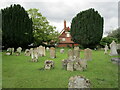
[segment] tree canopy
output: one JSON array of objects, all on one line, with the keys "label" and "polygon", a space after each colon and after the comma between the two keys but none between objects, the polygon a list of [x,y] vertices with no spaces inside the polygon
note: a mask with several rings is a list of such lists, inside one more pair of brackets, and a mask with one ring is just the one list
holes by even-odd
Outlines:
[{"label": "tree canopy", "polygon": [[46,17],[43,16],[39,11],[39,9],[32,8],[34,9],[29,9],[28,12],[29,16],[32,18],[33,24],[33,32],[34,40],[34,44],[37,45],[43,44],[43,42],[47,42],[48,44],[52,41],[50,40],[54,40],[54,42],[57,42],[58,40],[58,33],[55,29],[57,28],[49,24],[48,19],[47,21]]},{"label": "tree canopy", "polygon": [[2,9],[2,32],[3,46],[7,47],[6,48],[10,47],[14,47],[16,48],[20,46],[21,47],[26,47],[33,42],[32,39],[33,41],[33,36],[32,31],[33,33],[32,21],[29,17],[28,14],[22,6],[18,4],[17,5],[15,4],[13,5],[12,5],[9,7]]},{"label": "tree canopy", "polygon": [[86,48],[88,48],[86,47],[92,48],[96,45],[99,44],[100,41],[102,37],[103,33],[103,24],[104,20],[103,22],[103,17],[101,17],[101,16],[98,12],[91,8],[91,9],[86,10],[79,13],[72,19],[71,28],[70,32],[72,37],[72,39],[74,42],[79,44]]}]

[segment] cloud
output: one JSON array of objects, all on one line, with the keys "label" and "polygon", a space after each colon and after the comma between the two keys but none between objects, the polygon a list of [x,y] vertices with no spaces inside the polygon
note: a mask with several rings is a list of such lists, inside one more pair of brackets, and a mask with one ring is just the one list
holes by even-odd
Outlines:
[{"label": "cloud", "polygon": [[64,25],[63,24],[64,18],[67,22],[67,26],[70,26],[71,21],[74,16],[81,11],[91,8],[95,8],[95,10],[97,10],[100,14],[103,18],[104,16],[104,37],[106,34],[105,32],[107,32],[113,29],[116,29],[118,26],[118,3],[117,1],[119,0],[114,0],[114,3],[113,0],[97,0],[99,1],[92,0],[92,2],[89,1],[91,0],[43,0],[37,1],[39,0],[34,0],[34,2],[31,0],[27,0],[24,2],[21,0],[17,1],[19,0],[14,0],[11,2],[7,0],[3,1],[5,2],[1,2],[0,8],[4,8],[9,5],[14,3],[18,4],[18,3],[20,4],[27,10],[31,8],[38,8],[40,12],[41,12],[43,16],[47,17],[47,18],[50,22],[51,25],[56,26],[58,31],[60,32],[63,28]]}]

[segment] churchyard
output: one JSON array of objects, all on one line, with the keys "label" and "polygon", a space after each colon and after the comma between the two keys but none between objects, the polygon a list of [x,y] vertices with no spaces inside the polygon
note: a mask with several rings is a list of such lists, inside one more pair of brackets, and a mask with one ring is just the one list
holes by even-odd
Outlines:
[{"label": "churchyard", "polygon": [[[74,71],[71,71],[63,69],[62,64],[62,60],[67,59],[68,57],[68,52],[69,48],[62,48],[65,50],[61,50],[61,48],[56,48],[56,58],[54,58],[50,57],[50,51],[48,50],[44,51],[46,52],[46,55],[38,58],[38,62],[32,62],[31,60],[31,56],[25,56],[23,50],[22,53],[20,55],[16,56],[16,53],[13,53],[13,55],[6,55],[6,51],[3,51],[2,54],[2,64],[2,87],[5,88],[68,88],[68,86],[69,78],[77,75],[82,76],[88,79],[89,79],[91,88],[117,88],[118,86],[118,65],[111,62],[111,58],[114,57],[118,57],[116,56],[110,56],[109,53],[108,54],[104,54],[104,50],[92,50],[92,60],[88,60],[87,63],[87,69],[86,69],[83,71],[78,70]],[[44,67],[46,59],[47,60],[52,60],[54,63],[54,68],[49,70],[45,70]],[[80,50],[80,54],[79,55],[82,59],[85,57],[84,52],[85,54],[84,50]],[[111,51],[107,51],[109,52]],[[77,78],[76,76],[75,78]]]}]

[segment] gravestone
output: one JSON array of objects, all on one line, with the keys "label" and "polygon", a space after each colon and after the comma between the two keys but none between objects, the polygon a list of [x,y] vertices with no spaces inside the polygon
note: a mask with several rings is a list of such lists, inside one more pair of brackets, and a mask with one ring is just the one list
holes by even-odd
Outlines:
[{"label": "gravestone", "polygon": [[64,49],[60,49],[60,53],[63,54],[64,53]]},{"label": "gravestone", "polygon": [[38,60],[38,52],[37,48],[33,48],[35,49],[31,48],[31,54],[32,62],[37,62]]},{"label": "gravestone", "polygon": [[45,66],[44,64],[44,69],[49,70],[54,68],[54,61],[51,60],[47,60],[44,62]]},{"label": "gravestone", "polygon": [[49,47],[46,47],[46,51],[49,51]]},{"label": "gravestone", "polygon": [[114,40],[113,40],[111,44],[110,45],[110,55],[113,56],[118,55],[117,52],[117,45]]},{"label": "gravestone", "polygon": [[8,48],[7,51],[6,55],[13,55],[14,51],[14,48]]},{"label": "gravestone", "polygon": [[20,47],[18,47],[16,52],[16,56],[17,56],[21,54],[22,48]]},{"label": "gravestone", "polygon": [[92,60],[92,50],[88,48],[84,50],[84,55],[86,60]]},{"label": "gravestone", "polygon": [[79,47],[74,47],[74,59],[79,59],[80,57],[80,52]]},{"label": "gravestone", "polygon": [[62,60],[62,68],[66,70],[67,70],[67,68],[68,60]]},{"label": "gravestone", "polygon": [[68,58],[69,60],[73,60],[74,59],[73,56],[74,52],[73,54],[73,50],[69,49],[68,52]]},{"label": "gravestone", "polygon": [[43,46],[40,46],[36,49],[38,49],[38,56],[44,56],[43,51]]},{"label": "gravestone", "polygon": [[51,47],[50,50],[50,58],[56,58],[56,52],[54,47]]},{"label": "gravestone", "polygon": [[31,50],[27,49],[25,51],[25,56],[30,56],[30,51]]},{"label": "gravestone", "polygon": [[67,64],[67,71],[74,71],[73,64],[74,62],[70,60],[69,60]]},{"label": "gravestone", "polygon": [[[68,90],[71,90],[73,87],[73,90],[75,89],[76,90],[81,90],[82,88],[90,88],[90,80],[85,78],[86,77],[81,76],[77,76],[79,75],[71,77],[70,76],[68,86]],[[77,89],[78,88],[80,89]],[[83,89],[83,90],[84,90],[85,89]]]},{"label": "gravestone", "polygon": [[104,50],[105,50],[104,53],[105,54],[109,53],[107,52],[109,49],[106,43]]}]

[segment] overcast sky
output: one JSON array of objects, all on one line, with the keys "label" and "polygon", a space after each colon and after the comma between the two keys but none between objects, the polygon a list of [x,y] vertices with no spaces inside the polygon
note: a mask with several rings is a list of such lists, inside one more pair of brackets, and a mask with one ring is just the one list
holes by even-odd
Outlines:
[{"label": "overcast sky", "polygon": [[59,32],[63,29],[64,26],[63,23],[65,19],[67,22],[67,26],[69,26],[69,28],[73,17],[78,13],[81,11],[91,8],[93,8],[99,12],[102,17],[104,17],[104,37],[106,34],[105,32],[108,32],[117,28],[118,28],[118,0],[90,0],[92,1],[88,0],[38,0],[40,1],[36,0],[25,0],[25,2],[21,0],[12,0],[12,2],[9,1],[11,0],[5,0],[0,2],[0,9],[2,9],[6,7],[8,7],[12,4],[19,4],[25,8],[27,10],[31,8],[35,8],[39,9],[39,12],[41,12],[43,16],[47,17],[47,18],[49,21],[51,25],[56,26],[56,30],[60,31]]}]

